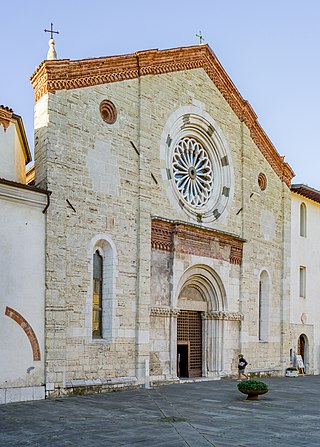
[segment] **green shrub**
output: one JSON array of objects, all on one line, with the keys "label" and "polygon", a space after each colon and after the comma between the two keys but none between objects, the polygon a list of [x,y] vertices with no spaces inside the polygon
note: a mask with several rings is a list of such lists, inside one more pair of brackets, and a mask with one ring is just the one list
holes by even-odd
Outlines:
[{"label": "green shrub", "polygon": [[268,390],[268,385],[263,382],[254,380],[247,380],[241,382],[237,385],[239,390],[256,390],[263,391]]}]

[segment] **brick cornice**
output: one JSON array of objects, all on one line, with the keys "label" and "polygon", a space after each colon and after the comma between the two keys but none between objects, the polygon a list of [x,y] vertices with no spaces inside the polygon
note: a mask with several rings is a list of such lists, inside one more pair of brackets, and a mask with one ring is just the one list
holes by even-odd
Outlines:
[{"label": "brick cornice", "polygon": [[92,86],[96,85],[133,79],[147,75],[156,75],[199,68],[204,69],[240,120],[247,126],[254,142],[260,150],[280,179],[290,186],[294,173],[288,163],[284,162],[284,158],[279,155],[274,146],[258,122],[257,117],[251,106],[241,95],[215,55],[208,45],[201,45],[197,46],[186,47],[163,50],[153,50],[141,51],[133,54],[72,61],[68,59],[62,60],[47,60],[42,62],[31,77],[31,82],[35,91],[35,100],[38,101],[45,93]]},{"label": "brick cornice", "polygon": [[0,125],[3,125],[5,132],[9,126],[10,125],[13,114],[13,113],[12,109],[9,108],[2,105],[0,105]]},{"label": "brick cornice", "polygon": [[243,244],[244,240],[234,235],[229,234],[191,224],[175,221],[171,221],[159,218],[152,219],[151,238],[151,245],[153,249],[171,252],[182,253],[223,260],[232,264],[240,265],[242,261]]}]

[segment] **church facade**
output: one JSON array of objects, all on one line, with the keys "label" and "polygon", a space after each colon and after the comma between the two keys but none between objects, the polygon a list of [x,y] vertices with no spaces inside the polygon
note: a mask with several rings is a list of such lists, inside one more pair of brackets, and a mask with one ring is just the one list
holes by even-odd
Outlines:
[{"label": "church facade", "polygon": [[209,47],[202,45],[177,49],[144,51],[129,55],[75,61],[55,60],[43,61],[31,78],[35,93],[35,186],[52,192],[46,223],[46,390],[48,396],[87,390],[101,390],[117,387],[167,383],[185,378],[204,377],[218,378],[235,374],[239,352],[247,356],[251,371],[281,374],[289,364],[290,340],[290,199],[291,168],[278,153],[259,124],[252,108],[242,97]]}]

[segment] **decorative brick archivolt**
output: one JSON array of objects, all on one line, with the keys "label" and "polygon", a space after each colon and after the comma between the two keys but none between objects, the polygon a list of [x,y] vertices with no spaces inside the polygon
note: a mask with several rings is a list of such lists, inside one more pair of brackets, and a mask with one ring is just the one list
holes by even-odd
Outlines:
[{"label": "decorative brick archivolt", "polygon": [[2,105],[0,105],[0,125],[3,125],[5,132],[9,126],[10,125],[13,114],[13,110],[9,108]]},{"label": "decorative brick archivolt", "polygon": [[153,50],[137,52],[133,54],[72,61],[68,59],[60,60],[44,60],[30,78],[35,92],[35,100],[37,101],[46,93],[92,86],[133,79],[147,75],[156,75],[200,68],[204,69],[240,120],[246,124],[253,140],[279,177],[289,186],[295,173],[279,154],[257,120],[257,116],[249,103],[241,95],[208,45],[200,45],[189,47],[183,47],[166,50]]},{"label": "decorative brick archivolt", "polygon": [[174,317],[178,317],[179,313],[180,313],[180,309],[176,308],[160,307],[152,307],[150,310],[150,316],[163,317],[169,317],[173,316]]},{"label": "decorative brick archivolt", "polygon": [[242,314],[238,312],[218,311],[211,311],[203,313],[203,314],[202,318],[208,320],[222,320],[235,321],[239,321],[243,320],[243,316]]},{"label": "decorative brick archivolt", "polygon": [[26,334],[30,342],[32,348],[33,354],[33,360],[38,361],[42,360],[41,359],[40,354],[40,349],[38,341],[36,336],[32,328],[28,322],[22,316],[22,315],[13,309],[7,306],[5,310],[5,315],[9,317],[15,321],[22,328]]},{"label": "decorative brick archivolt", "polygon": [[201,227],[196,225],[177,222],[156,218],[152,220],[151,239],[151,245],[153,249],[195,255],[223,260],[232,264],[236,264],[240,265],[242,261],[242,253],[244,240],[236,236],[210,229]]}]

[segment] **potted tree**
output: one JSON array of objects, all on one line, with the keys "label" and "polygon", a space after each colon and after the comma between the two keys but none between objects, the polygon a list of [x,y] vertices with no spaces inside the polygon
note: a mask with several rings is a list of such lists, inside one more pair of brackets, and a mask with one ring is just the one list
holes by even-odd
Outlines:
[{"label": "potted tree", "polygon": [[258,400],[260,395],[264,394],[268,392],[268,385],[263,382],[250,379],[251,380],[246,380],[241,382],[237,385],[240,392],[244,393],[242,394],[247,394],[247,399],[250,400]]}]

